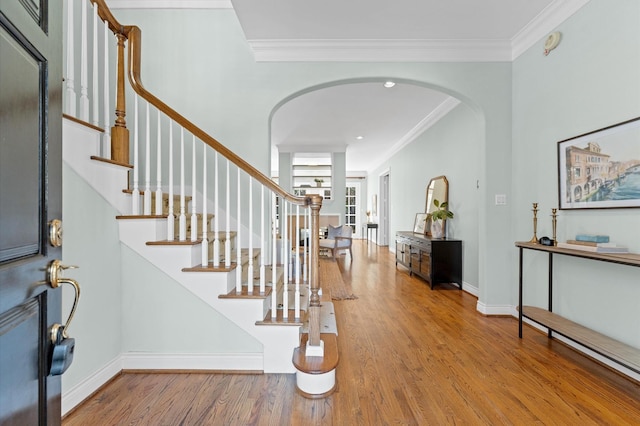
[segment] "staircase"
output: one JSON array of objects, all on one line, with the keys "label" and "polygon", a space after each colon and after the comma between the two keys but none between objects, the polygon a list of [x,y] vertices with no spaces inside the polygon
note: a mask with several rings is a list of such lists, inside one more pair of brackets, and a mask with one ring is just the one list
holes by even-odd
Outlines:
[{"label": "staircase", "polygon": [[[167,239],[169,199],[164,195],[163,210],[159,216],[155,212],[151,216],[126,214],[130,211],[132,194],[127,187],[129,167],[102,160],[92,154],[99,151],[101,133],[76,121],[66,119],[64,125],[63,155],[65,163],[83,178],[121,213],[117,218],[121,242],[130,248],[250,334],[264,345],[264,354],[262,371],[270,373],[294,373],[295,369],[291,361],[294,349],[300,345],[300,331],[305,322],[309,295],[308,284],[302,284],[299,293],[300,316],[295,318],[295,310],[291,309],[283,319],[282,306],[296,306],[295,291],[287,291],[287,302],[283,301],[284,287],[284,267],[276,266],[276,288],[274,292],[272,279],[267,281],[265,291],[260,293],[260,274],[251,274],[253,291],[249,292],[249,264],[259,265],[260,249],[254,248],[251,253],[245,248],[241,248],[241,265],[233,261],[229,267],[225,267],[225,250],[218,250],[220,266],[214,267],[212,262],[206,265],[201,264],[202,240],[179,241],[177,230],[172,241]],[[221,239],[216,238],[211,230],[207,253],[214,253],[213,242],[225,245],[226,233],[221,233]],[[236,260],[237,232],[230,232],[231,257]],[[265,265],[265,278],[272,277],[272,265]],[[276,301],[276,319],[272,318],[271,306],[274,296]],[[240,292],[235,288],[238,274],[242,283]],[[213,214],[209,214],[206,227],[210,229]],[[198,221],[199,235],[202,231],[202,222]],[[187,226],[189,232],[191,223],[189,217]],[[255,365],[249,365],[249,369],[255,369]]]},{"label": "staircase", "polygon": [[[65,109],[67,114],[63,127],[63,160],[119,213],[116,218],[122,243],[246,332],[263,345],[262,360],[234,368],[269,373],[297,373],[299,392],[310,397],[324,396],[334,390],[337,359],[335,315],[330,300],[321,301],[318,267],[318,220],[322,199],[316,195],[297,197],[290,194],[145,89],[140,81],[141,33],[137,27],[120,25],[102,0],[82,0],[81,20],[93,14],[94,27],[104,26],[104,37],[100,41],[97,30],[93,30],[93,81],[86,82],[89,67],[87,43],[83,43],[79,59],[73,57],[75,51],[68,37],[67,64],[80,60],[81,69],[80,96],[76,96],[72,67],[66,71]],[[100,46],[107,43],[110,30],[116,35],[116,93],[114,103],[110,98],[109,78],[99,79],[96,69],[104,64],[105,74],[114,61],[106,47],[100,54]],[[125,39],[128,49],[130,80],[134,107],[125,114],[124,53]],[[303,224],[309,224],[310,242],[300,242]],[[89,108],[89,90],[93,96],[93,108]],[[113,103],[116,111],[113,120],[109,108]],[[320,329],[334,331],[321,337]],[[84,9],[89,3],[94,10],[87,13]],[[67,22],[75,22],[72,16],[68,15]]]}]

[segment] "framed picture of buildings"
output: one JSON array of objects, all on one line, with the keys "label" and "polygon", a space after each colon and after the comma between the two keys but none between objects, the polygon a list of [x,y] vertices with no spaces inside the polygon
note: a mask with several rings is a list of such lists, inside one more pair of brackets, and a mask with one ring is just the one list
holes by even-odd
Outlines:
[{"label": "framed picture of buildings", "polygon": [[640,207],[640,117],[559,142],[558,144],[559,209],[615,208]]}]

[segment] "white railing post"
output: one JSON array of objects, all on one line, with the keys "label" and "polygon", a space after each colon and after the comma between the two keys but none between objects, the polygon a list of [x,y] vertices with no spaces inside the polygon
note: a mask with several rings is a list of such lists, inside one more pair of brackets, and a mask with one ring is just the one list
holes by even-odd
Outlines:
[{"label": "white railing post", "polygon": [[248,186],[249,184],[248,197],[249,202],[248,209],[248,254],[249,252],[248,261],[247,273],[248,287],[248,292],[249,294],[253,293],[253,270],[254,272],[253,257],[253,195],[252,191],[253,187],[253,179],[249,174],[248,179]]},{"label": "white railing post", "polygon": [[[287,255],[287,267],[284,268],[286,272],[288,265],[291,265],[290,274],[289,276],[285,271],[285,276],[284,285],[282,288],[282,318],[285,319],[289,318],[289,282],[293,276],[295,266],[293,258],[289,262],[289,258]],[[289,225],[287,224],[287,231],[290,239],[294,239],[292,231],[289,229]],[[287,204],[289,203],[284,203],[285,206],[284,211],[285,217],[287,217]],[[288,251],[290,256],[294,246],[292,243]]]},{"label": "white railing post", "polygon": [[140,208],[139,204],[140,200],[139,183],[139,164],[138,160],[139,126],[139,115],[138,96],[134,94],[134,153],[133,172],[132,170],[133,178],[132,205],[132,215],[140,215]]},{"label": "white railing post", "polygon": [[207,145],[203,143],[203,186],[202,191],[203,195],[202,200],[203,200],[202,215],[203,219],[202,242],[202,252],[201,261],[202,267],[207,267],[209,263],[208,248],[209,250],[208,235],[209,227],[207,224],[207,154]]},{"label": "white railing post", "polygon": [[94,3],[92,8],[93,14],[93,39],[92,56],[93,60],[92,73],[92,99],[93,108],[92,115],[92,122],[95,126],[99,125],[99,74],[98,57],[99,53],[98,48],[98,5]]},{"label": "white railing post", "polygon": [[266,249],[265,244],[266,240],[265,227],[265,216],[266,212],[265,210],[264,189],[265,191],[264,185],[261,184],[260,213],[261,217],[260,230],[260,239],[261,243],[260,248],[260,263],[259,267],[260,279],[260,293],[263,294],[265,293],[266,285],[266,278],[265,276],[266,272],[265,268],[266,258]]},{"label": "white railing post", "polygon": [[284,198],[281,200],[282,218],[283,218],[282,225],[283,230],[282,235],[282,264],[284,271],[284,277],[283,275],[285,289],[289,284],[289,279],[291,271],[291,263],[289,260],[289,256],[291,253],[291,246],[289,243],[289,219],[287,216],[287,202]]},{"label": "white railing post", "polygon": [[174,169],[173,158],[173,121],[169,118],[169,163],[168,198],[168,206],[167,231],[167,237],[168,241],[174,241],[175,237],[175,226],[174,203],[174,180],[173,173]]},{"label": "white railing post", "polygon": [[[216,150],[214,157],[215,177],[214,182],[214,226],[213,249],[213,263],[215,267],[219,267],[220,263],[220,245],[219,214],[220,210],[219,201],[219,175],[218,154]],[[225,257],[225,264],[231,260]],[[230,212],[227,210],[227,217]]]},{"label": "white railing post", "polygon": [[157,153],[156,177],[157,181],[155,196],[155,215],[163,215],[163,211],[162,204],[163,206],[162,175],[162,160],[161,162],[162,157],[161,152],[162,152],[161,123],[161,114],[159,109],[157,109],[157,141],[156,145]]},{"label": "white railing post", "polygon": [[272,223],[272,256],[271,291],[271,317],[276,319],[277,313],[277,267],[276,269],[277,261],[277,246],[276,248],[277,240],[276,235],[277,231],[276,222],[276,196],[275,192],[272,192],[271,201],[272,207],[271,205],[272,211],[271,217]]},{"label": "white railing post", "polygon": [[179,228],[179,241],[186,241],[186,217],[185,194],[185,180],[184,137],[184,129],[185,128],[181,127],[181,135],[180,158],[180,205]]},{"label": "white railing post", "polygon": [[[231,266],[231,249],[230,214],[231,209],[230,206],[230,162],[227,158],[226,165],[226,204],[225,204],[227,212],[226,217],[226,228],[225,251],[225,267],[228,268]],[[236,249],[239,253],[240,249],[239,240],[236,237]],[[216,166],[218,163],[218,158],[216,152]],[[217,177],[216,180],[216,188],[218,184]],[[216,213],[220,210],[216,209]]]},{"label": "white railing post", "polygon": [[66,105],[65,109],[67,114],[76,117],[76,99],[74,75],[75,75],[75,60],[74,55],[75,51],[74,44],[74,0],[67,0],[67,14],[66,61],[65,90],[66,98],[65,97]]},{"label": "white railing post", "polygon": [[88,36],[87,25],[87,1],[82,1],[81,5],[81,78],[80,112],[80,119],[89,122],[89,110],[88,87],[88,53],[87,40]]},{"label": "white railing post", "polygon": [[[197,241],[198,235],[198,220],[196,210],[197,212],[196,189],[197,185],[196,184],[196,138],[194,134],[192,138],[193,143],[192,152],[192,177],[191,181],[192,187],[191,212],[191,218],[190,223],[191,231],[190,235],[192,243],[193,242]],[[203,229],[204,227],[204,222],[205,218],[203,218]]]},{"label": "white railing post", "polygon": [[[300,318],[300,288],[301,268],[300,253],[299,240],[301,236],[306,240],[302,235],[300,228],[300,207],[298,204],[296,207],[296,221],[297,231],[298,237],[296,238],[297,242],[296,259],[296,265],[297,263],[296,271],[294,305],[294,310],[296,319]],[[304,261],[305,252],[304,251],[302,257]]]},{"label": "white railing post", "polygon": [[104,73],[103,82],[104,112],[103,110],[104,117],[103,128],[104,126],[103,147],[102,154],[104,158],[110,158],[111,149],[110,120],[110,105],[109,98],[110,94],[109,51],[109,37],[110,32],[108,22],[104,21]]},{"label": "white railing post", "polygon": [[[236,237],[237,243],[241,248],[241,230],[242,226],[241,217],[241,171],[239,167],[237,169],[237,233]],[[236,289],[237,293],[241,293],[242,289],[242,261],[241,252],[242,250],[238,248],[236,251]]]},{"label": "white railing post", "polygon": [[146,124],[145,128],[146,132],[145,139],[146,143],[145,150],[145,184],[143,205],[143,209],[144,215],[151,215],[151,165],[150,142],[150,105],[148,101],[146,104]]}]

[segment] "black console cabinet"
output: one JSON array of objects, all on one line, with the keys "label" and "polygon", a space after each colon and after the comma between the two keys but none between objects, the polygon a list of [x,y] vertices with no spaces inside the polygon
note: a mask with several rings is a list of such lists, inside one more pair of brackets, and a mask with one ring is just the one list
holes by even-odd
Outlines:
[{"label": "black console cabinet", "polygon": [[428,281],[432,290],[437,283],[456,283],[462,290],[462,253],[461,240],[447,239],[433,239],[429,237],[411,232],[396,232],[396,267],[399,263],[409,269],[410,274],[414,273]]}]

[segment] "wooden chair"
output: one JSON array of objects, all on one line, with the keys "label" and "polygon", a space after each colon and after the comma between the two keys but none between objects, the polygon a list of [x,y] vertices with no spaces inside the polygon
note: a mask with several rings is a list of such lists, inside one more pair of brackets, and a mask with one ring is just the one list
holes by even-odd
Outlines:
[{"label": "wooden chair", "polygon": [[319,239],[319,249],[332,250],[332,255],[335,259],[338,251],[343,250],[348,250],[352,259],[352,235],[353,231],[351,226],[345,225],[334,227],[329,224],[327,239]]}]

